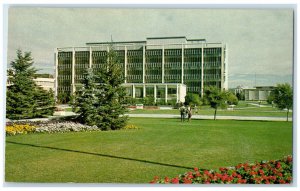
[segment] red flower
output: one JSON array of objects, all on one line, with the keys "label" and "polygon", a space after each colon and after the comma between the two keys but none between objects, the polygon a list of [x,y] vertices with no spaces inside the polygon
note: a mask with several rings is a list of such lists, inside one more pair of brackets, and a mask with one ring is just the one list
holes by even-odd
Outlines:
[{"label": "red flower", "polygon": [[165,177],[164,181],[165,183],[169,183],[169,178],[167,177]]},{"label": "red flower", "polygon": [[282,173],[277,173],[278,176],[281,177],[283,176]]},{"label": "red flower", "polygon": [[286,182],[282,179],[278,182],[281,184],[285,184]]},{"label": "red flower", "polygon": [[262,175],[264,175],[264,171],[263,170],[259,170],[259,174]]},{"label": "red flower", "polygon": [[243,179],[238,179],[237,183],[240,184],[245,183]]},{"label": "red flower", "polygon": [[200,177],[201,175],[201,174],[198,170],[195,175],[197,176],[195,177]]},{"label": "red flower", "polygon": [[287,157],[287,162],[292,162],[292,157],[290,156]]},{"label": "red flower", "polygon": [[194,169],[194,171],[198,171],[199,170],[196,166]]},{"label": "red flower", "polygon": [[192,182],[192,180],[188,179],[184,179],[184,184],[191,184]]},{"label": "red flower", "polygon": [[232,175],[233,177],[237,177],[237,173],[235,172],[233,172]]},{"label": "red flower", "polygon": [[280,162],[277,162],[276,167],[277,169],[281,168],[281,166]]},{"label": "red flower", "polygon": [[172,184],[179,184],[179,178],[177,177],[175,178],[174,178],[171,180]]},{"label": "red flower", "polygon": [[208,170],[204,170],[204,174],[208,175],[209,173],[209,171]]}]

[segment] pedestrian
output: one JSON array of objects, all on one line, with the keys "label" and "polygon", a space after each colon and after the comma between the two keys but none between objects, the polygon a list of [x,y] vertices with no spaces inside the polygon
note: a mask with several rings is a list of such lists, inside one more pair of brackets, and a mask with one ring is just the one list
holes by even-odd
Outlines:
[{"label": "pedestrian", "polygon": [[198,108],[196,104],[195,103],[194,109],[196,114],[198,114]]},{"label": "pedestrian", "polygon": [[187,111],[188,117],[188,121],[191,121],[192,113],[192,111],[191,107],[188,107]]},{"label": "pedestrian", "polygon": [[186,109],[183,104],[180,108],[181,122],[184,122],[185,121]]}]

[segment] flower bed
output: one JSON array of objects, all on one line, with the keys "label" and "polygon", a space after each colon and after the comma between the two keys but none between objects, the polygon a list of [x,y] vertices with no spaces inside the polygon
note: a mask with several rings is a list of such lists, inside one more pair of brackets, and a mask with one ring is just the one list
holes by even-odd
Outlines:
[{"label": "flower bed", "polygon": [[34,132],[36,127],[32,125],[26,124],[9,124],[11,125],[7,125],[5,131],[6,129],[6,135],[10,136],[18,134],[25,134]]},{"label": "flower bed", "polygon": [[173,184],[212,184],[210,183],[217,184],[288,184],[292,183],[292,156],[288,156],[281,160],[276,160],[257,162],[254,164],[250,164],[246,163],[242,164],[238,164],[237,166],[228,168],[220,168],[217,171],[204,169],[194,168],[194,171],[191,171],[173,178],[166,177],[162,179],[156,176],[150,183]]},{"label": "flower bed", "polygon": [[7,124],[6,127],[6,135],[15,135],[19,134],[36,133],[55,133],[59,132],[62,133],[66,132],[93,131],[100,131],[100,129],[96,126],[92,126],[84,125],[79,123],[71,122],[35,122],[23,122],[21,123],[15,123]]},{"label": "flower bed", "polygon": [[127,125],[122,128],[122,129],[126,130],[137,129],[141,129],[135,125],[129,124],[127,124]]}]

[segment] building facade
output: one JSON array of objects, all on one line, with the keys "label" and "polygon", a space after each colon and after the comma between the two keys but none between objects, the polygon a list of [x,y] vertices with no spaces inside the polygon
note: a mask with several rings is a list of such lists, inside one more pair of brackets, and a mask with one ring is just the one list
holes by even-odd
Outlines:
[{"label": "building facade", "polygon": [[[81,81],[84,77],[83,73],[87,68],[91,68],[96,72],[106,61],[106,56],[112,43],[119,57],[120,63],[123,69],[124,85],[128,90],[126,91],[133,97],[140,97],[153,96],[159,99],[165,99],[170,97],[169,94],[177,95],[176,101],[185,101],[181,98],[188,92],[199,93],[202,97],[205,86],[215,86],[223,90],[228,89],[227,66],[227,54],[225,44],[219,43],[209,43],[204,39],[188,39],[183,36],[181,37],[170,37],[148,38],[144,41],[137,41],[117,42],[109,43],[105,42],[95,43],[86,43],[86,47],[57,48],[55,55],[56,70],[55,74],[56,78],[55,84],[56,90],[56,95],[63,94],[69,95],[75,92],[80,86]],[[163,96],[161,94],[160,88],[164,91]],[[143,88],[137,91],[136,87]],[[186,92],[182,91],[186,88]]]},{"label": "building facade", "polygon": [[273,91],[275,87],[273,86],[258,86],[254,88],[251,88],[243,89],[245,96],[245,100],[248,101],[263,101],[267,100],[269,95],[270,95],[271,91]]},{"label": "building facade", "polygon": [[45,90],[49,91],[51,89],[53,92],[55,89],[54,85],[55,79],[53,78],[37,78],[33,79],[37,85],[41,87]]}]

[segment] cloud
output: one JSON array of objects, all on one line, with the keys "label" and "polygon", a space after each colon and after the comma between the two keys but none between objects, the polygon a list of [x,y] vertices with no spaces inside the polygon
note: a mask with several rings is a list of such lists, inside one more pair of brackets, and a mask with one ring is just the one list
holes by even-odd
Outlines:
[{"label": "cloud", "polygon": [[[275,75],[279,74],[288,75],[292,75],[293,55],[293,10],[289,9],[175,9],[147,9],[79,8],[49,8],[27,7],[12,7],[9,9],[8,34],[8,63],[14,59],[16,49],[20,48],[26,51],[32,51],[32,54],[38,67],[46,67],[54,65],[54,49],[58,47],[84,46],[86,42],[97,42],[110,41],[111,35],[114,41],[125,41],[144,40],[148,37],[167,36],[185,36],[188,38],[206,38],[208,42],[222,42],[227,44],[228,50],[228,74],[252,74]],[[230,76],[229,83],[235,83],[235,76]],[[279,77],[278,80],[284,80]]]}]

